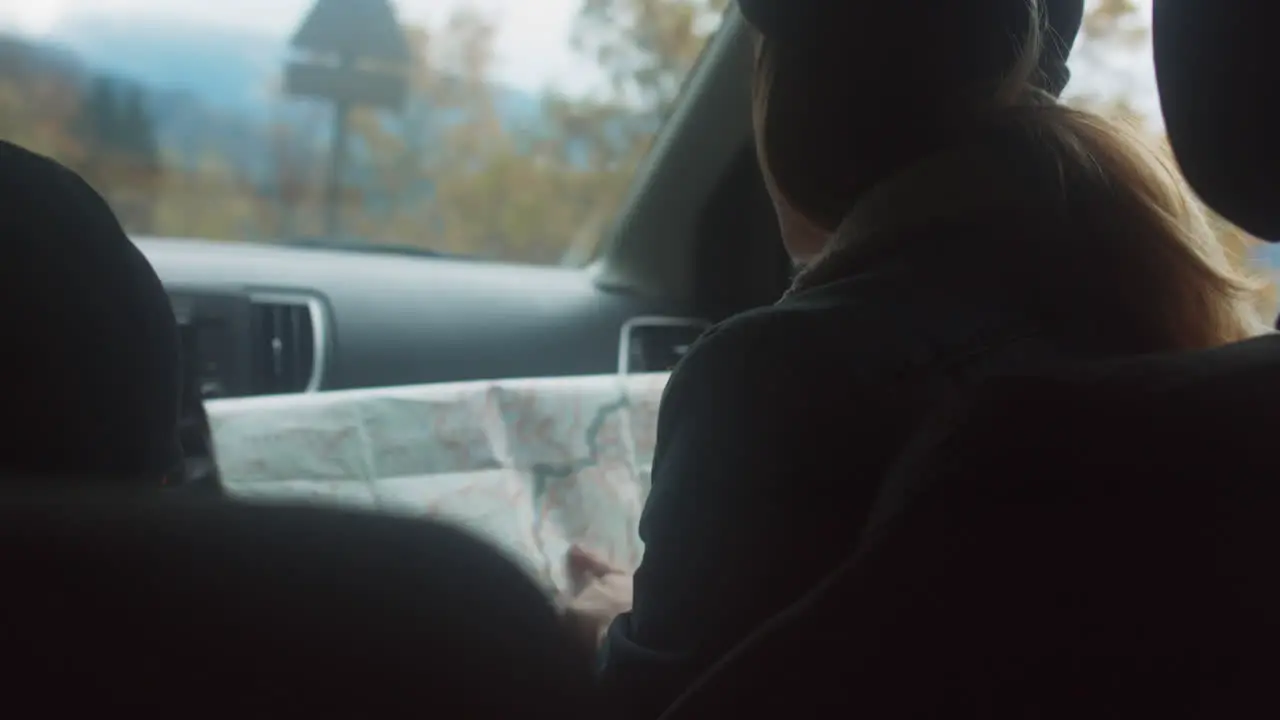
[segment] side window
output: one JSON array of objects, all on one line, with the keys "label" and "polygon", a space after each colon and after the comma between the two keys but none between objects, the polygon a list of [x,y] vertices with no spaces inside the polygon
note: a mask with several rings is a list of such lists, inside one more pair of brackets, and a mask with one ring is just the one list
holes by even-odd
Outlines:
[{"label": "side window", "polygon": [[[1089,0],[1086,5],[1086,19],[1072,58],[1072,79],[1066,94],[1070,103],[1136,127],[1154,143],[1167,149],[1151,54],[1151,0]],[[1275,283],[1280,274],[1280,254],[1275,247],[1250,236],[1224,219],[1210,212],[1210,218],[1223,244],[1242,268],[1267,285],[1260,299],[1265,316],[1275,318],[1279,302]]]},{"label": "side window", "polygon": [[188,4],[166,0],[10,0],[0,5],[0,136],[54,157],[83,174],[108,198],[131,235],[334,246],[375,251],[438,254],[513,263],[581,265],[595,254],[634,171],[729,0],[227,0]]}]

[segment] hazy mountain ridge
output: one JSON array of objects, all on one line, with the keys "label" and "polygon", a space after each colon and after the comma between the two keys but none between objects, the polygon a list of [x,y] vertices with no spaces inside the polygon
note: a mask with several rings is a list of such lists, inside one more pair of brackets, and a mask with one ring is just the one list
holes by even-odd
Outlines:
[{"label": "hazy mountain ridge", "polygon": [[[212,155],[255,178],[267,170],[263,151],[274,125],[286,125],[303,137],[310,137],[320,146],[330,131],[328,115],[320,103],[284,96],[279,89],[281,73],[290,54],[287,39],[233,29],[137,21],[128,17],[71,17],[43,38],[22,38],[31,49],[34,61],[77,73],[87,81],[94,76],[109,76],[137,85],[146,92],[162,151],[184,165],[193,165]],[[510,127],[536,125],[542,120],[542,99],[535,94],[499,85],[493,87],[493,101],[501,121]]]}]

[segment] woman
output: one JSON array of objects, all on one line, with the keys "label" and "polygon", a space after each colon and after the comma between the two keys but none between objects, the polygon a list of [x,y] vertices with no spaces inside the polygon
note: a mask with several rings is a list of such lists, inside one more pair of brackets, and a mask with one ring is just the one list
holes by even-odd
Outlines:
[{"label": "woman", "polygon": [[[848,2],[740,0],[744,16],[761,32],[755,75],[755,122],[759,157],[789,250],[803,270],[780,303],[730,319],[703,337],[673,374],[661,409],[651,495],[640,527],[647,551],[634,580],[634,604],[612,622],[603,638],[603,680],[629,717],[655,718],[700,672],[747,633],[812,587],[854,549],[880,479],[916,423],[947,387],[986,374],[1062,360],[1211,347],[1265,331],[1250,302],[1255,285],[1235,272],[1175,173],[1154,152],[1099,117],[1064,107],[1055,99],[1067,80],[1066,56],[1081,22],[1083,0],[911,0]],[[602,586],[625,608],[627,587],[609,568],[584,565],[597,582],[589,615],[603,622]]]}]

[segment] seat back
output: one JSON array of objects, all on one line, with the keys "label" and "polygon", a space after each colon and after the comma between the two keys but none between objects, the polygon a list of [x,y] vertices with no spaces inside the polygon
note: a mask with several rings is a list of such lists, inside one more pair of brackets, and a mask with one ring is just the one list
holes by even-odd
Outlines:
[{"label": "seat back", "polygon": [[353,717],[596,718],[590,660],[561,628],[557,613],[531,580],[493,549],[461,531],[439,524],[322,510],[239,506],[230,503],[177,501],[155,494],[129,502],[104,489],[101,495],[0,501],[0,554],[5,560],[5,590],[0,596],[0,648],[7,665],[6,703],[59,717],[93,713],[137,717]]},{"label": "seat back", "polygon": [[1273,130],[1280,115],[1280,84],[1273,75],[1280,64],[1272,45],[1277,16],[1274,5],[1243,0],[1155,0],[1153,8],[1153,41],[1156,78],[1168,136],[1184,176],[1209,206],[1254,236],[1273,242],[1280,239],[1280,182],[1280,139]]},{"label": "seat back", "polygon": [[1274,550],[1280,546],[1280,485],[1275,482],[1274,438],[1280,425],[1280,337],[1267,337],[1208,352],[1138,358],[1030,376],[1000,378],[949,402],[919,436],[889,478],[857,555],[813,592],[741,645],[670,711],[669,719],[727,716],[745,712],[811,714],[856,710],[880,718],[953,717],[1017,718],[1146,717],[1200,718],[1276,714],[1280,706],[1270,689],[1280,666],[1280,583],[1273,579]]},{"label": "seat back", "polygon": [[0,141],[0,307],[3,340],[0,367],[10,417],[0,435],[0,471],[44,485],[68,477],[95,477],[100,484],[160,486],[163,476],[179,474],[183,457],[179,439],[180,358],[177,324],[164,288],[151,266],[126,235],[107,203],[80,177],[52,160]]}]

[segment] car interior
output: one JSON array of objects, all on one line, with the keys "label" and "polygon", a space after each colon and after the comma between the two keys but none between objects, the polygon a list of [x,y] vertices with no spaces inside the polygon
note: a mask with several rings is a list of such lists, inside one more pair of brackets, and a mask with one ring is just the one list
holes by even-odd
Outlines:
[{"label": "car interior", "polygon": [[[610,538],[598,538],[627,566],[639,561],[638,540],[634,537],[664,377],[687,347],[712,323],[780,297],[792,275],[754,156],[750,123],[750,36],[737,12],[730,10],[685,82],[681,98],[643,162],[598,258],[585,268],[529,266],[455,258],[148,237],[136,241],[165,283],[182,326],[192,371],[188,426],[203,427],[197,412],[207,410],[207,441],[191,442],[189,483],[247,498],[302,499],[413,513],[442,512],[441,473],[477,472],[495,464],[533,479],[529,498],[508,500],[507,505],[541,502],[545,477],[578,477],[580,468],[621,462],[637,488],[614,489],[628,498],[572,512],[553,548],[575,539],[590,512],[621,513]],[[624,449],[595,449],[600,431],[625,436]],[[521,447],[513,457],[496,458],[482,448],[497,443]],[[475,456],[455,450],[442,461],[429,447],[475,445]],[[497,396],[503,421],[495,424],[483,398]],[[537,552],[540,575],[563,575]],[[422,438],[423,423],[450,430]],[[515,549],[530,557],[529,530]],[[475,510],[459,509],[469,523]],[[512,532],[486,527],[506,539]]]},{"label": "car interior", "polygon": [[[185,354],[183,438],[188,473],[171,485],[248,501],[229,510],[101,509],[82,517],[35,503],[6,506],[7,543],[27,548],[12,577],[40,588],[22,596],[25,612],[73,619],[31,663],[49,678],[72,666],[79,682],[112,662],[102,643],[127,641],[128,632],[88,630],[116,613],[140,628],[152,617],[173,637],[135,669],[181,679],[142,711],[217,695],[205,709],[254,715],[256,696],[275,711],[398,714],[418,687],[406,667],[453,667],[427,684],[445,709],[487,695],[466,673],[497,661],[528,697],[519,710],[492,696],[472,716],[601,716],[576,678],[577,661],[544,636],[553,621],[533,610],[494,629],[441,627],[426,612],[377,597],[417,597],[450,583],[463,566],[485,568],[480,580],[458,583],[455,605],[500,618],[484,581],[529,601],[573,586],[562,559],[570,546],[586,543],[628,570],[644,552],[635,530],[644,504],[658,408],[668,372],[707,326],[780,297],[792,274],[757,164],[750,120],[751,33],[730,7],[643,163],[598,257],[584,269],[186,239],[138,239],[170,295]],[[884,717],[997,716],[1015,706],[1038,717],[1161,715],[1187,717],[1266,716],[1280,616],[1268,562],[1275,539],[1270,448],[1280,418],[1280,344],[1272,335],[1196,354],[1143,357],[1046,377],[1000,379],[942,410],[944,436],[925,431],[894,473],[861,555],[784,616],[761,629],[671,708],[670,718],[716,717],[755,712],[815,714],[857,693]],[[1187,180],[1210,207],[1257,238],[1280,239],[1275,172],[1280,141],[1269,131],[1280,83],[1267,81],[1269,5],[1239,0],[1154,0],[1152,36],[1161,106],[1173,151]],[[256,654],[255,672],[270,678],[273,662],[296,664],[284,680],[210,694],[243,676],[201,661],[200,646],[240,659]],[[498,556],[463,532],[412,527],[423,517],[455,519],[515,560],[525,574],[508,574]],[[834,632],[868,639],[845,663],[816,661]],[[333,518],[269,506],[300,502],[387,515],[385,530],[359,512]],[[296,604],[296,620],[270,630],[255,624],[255,607]],[[330,654],[385,678],[385,687],[351,678],[315,659]],[[124,697],[118,673],[104,672],[84,689],[87,697]],[[505,651],[495,637],[524,633],[547,653]],[[1188,659],[1178,667],[1137,667],[1154,647]],[[1124,701],[1106,709],[1101,687],[1132,678]],[[215,566],[225,582],[183,570],[186,562]],[[78,632],[94,636],[95,649],[76,662]],[[215,618],[197,610],[214,599],[235,611]],[[1061,616],[1060,594],[1073,592],[1079,616]],[[405,558],[390,550],[406,543],[437,549]],[[461,647],[448,664],[420,647]],[[287,565],[301,581],[286,588],[273,569]],[[36,644],[9,612],[11,637]],[[1033,663],[1057,684],[1027,680]],[[984,632],[999,622],[1016,629],[995,638]],[[1008,683],[975,688],[994,672]]]},{"label": "car interior", "polygon": [[669,370],[674,349],[687,344],[709,323],[777,298],[789,282],[790,264],[776,241],[776,225],[754,160],[749,119],[749,42],[741,20],[731,12],[686,82],[681,101],[656,140],[597,259],[586,270],[306,248],[142,238],[138,243],[175,296],[180,313],[199,326],[206,399],[478,380],[586,375],[617,372],[621,343],[628,343],[635,356],[629,360],[631,373]]}]

